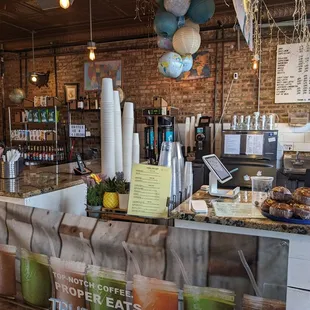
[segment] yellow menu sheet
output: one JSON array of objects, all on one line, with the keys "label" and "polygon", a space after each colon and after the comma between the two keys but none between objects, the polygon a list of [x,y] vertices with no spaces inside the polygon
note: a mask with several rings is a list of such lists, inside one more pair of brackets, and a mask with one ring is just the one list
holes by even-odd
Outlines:
[{"label": "yellow menu sheet", "polygon": [[172,179],[171,168],[166,167],[140,164],[134,164],[132,170],[132,174],[128,210],[128,214],[143,217],[166,218],[168,217],[168,203],[170,195],[171,177]]}]

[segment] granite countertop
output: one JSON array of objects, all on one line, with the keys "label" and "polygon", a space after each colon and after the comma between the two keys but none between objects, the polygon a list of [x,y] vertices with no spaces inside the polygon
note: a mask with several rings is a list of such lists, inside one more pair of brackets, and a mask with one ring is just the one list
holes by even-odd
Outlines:
[{"label": "granite countertop", "polygon": [[[23,199],[42,194],[82,184],[84,183],[81,177],[73,174],[73,168],[76,167],[76,163],[69,163],[69,164],[58,165],[58,173],[56,173],[56,166],[43,167],[37,168],[25,169],[19,177],[15,179],[0,179],[0,196]],[[85,161],[86,166],[97,174],[100,170],[100,160],[95,160]]]},{"label": "granite countertop", "polygon": [[[191,209],[189,205],[189,200],[185,201],[171,212],[171,216],[176,219],[200,222],[245,228],[265,230],[279,232],[299,234],[306,235],[310,235],[310,226],[305,225],[291,224],[286,223],[282,222],[276,222],[266,218],[260,219],[235,218],[227,217],[217,217],[213,208],[211,204],[212,199],[213,200],[217,198],[211,196],[206,192],[201,190],[192,195],[192,200],[205,200],[208,205],[208,214],[195,214]],[[234,202],[247,203],[251,202],[251,192],[242,191]]]}]

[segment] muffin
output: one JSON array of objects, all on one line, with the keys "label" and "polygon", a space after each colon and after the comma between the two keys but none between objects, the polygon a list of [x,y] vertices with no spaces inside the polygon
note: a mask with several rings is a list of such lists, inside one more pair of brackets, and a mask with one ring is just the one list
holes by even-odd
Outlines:
[{"label": "muffin", "polygon": [[310,206],[310,188],[302,187],[297,189],[296,189],[293,195],[294,200],[295,200],[301,204],[305,205]]},{"label": "muffin", "polygon": [[278,203],[274,200],[269,198],[267,199],[262,203],[261,208],[262,211],[270,213],[269,212],[269,210],[271,206],[275,203]]},{"label": "muffin", "polygon": [[274,216],[289,219],[293,217],[294,213],[294,207],[293,207],[288,204],[281,202],[277,202],[279,203],[276,203],[271,206],[270,207],[269,213]]},{"label": "muffin", "polygon": [[295,216],[305,220],[310,220],[310,206],[304,205],[305,204],[296,203],[296,201],[293,205],[294,210],[294,214]]},{"label": "muffin", "polygon": [[270,197],[275,200],[283,202],[287,202],[291,200],[292,198],[292,193],[287,188],[280,186],[273,188],[270,193]]}]

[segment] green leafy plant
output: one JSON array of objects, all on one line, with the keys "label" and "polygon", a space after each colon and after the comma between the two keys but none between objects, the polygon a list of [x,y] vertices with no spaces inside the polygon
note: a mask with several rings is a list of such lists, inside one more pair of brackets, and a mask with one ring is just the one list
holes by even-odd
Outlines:
[{"label": "green leafy plant", "polygon": [[104,192],[103,187],[103,183],[100,183],[88,188],[87,191],[87,205],[92,206],[97,206],[102,205],[102,200]]},{"label": "green leafy plant", "polygon": [[128,194],[129,192],[129,185],[126,181],[124,177],[124,173],[120,172],[117,172],[116,175],[116,187],[117,193],[122,194]]},{"label": "green leafy plant", "polygon": [[106,192],[112,193],[117,192],[117,188],[116,179],[115,176],[113,179],[109,178],[104,181],[103,186],[103,191]]}]

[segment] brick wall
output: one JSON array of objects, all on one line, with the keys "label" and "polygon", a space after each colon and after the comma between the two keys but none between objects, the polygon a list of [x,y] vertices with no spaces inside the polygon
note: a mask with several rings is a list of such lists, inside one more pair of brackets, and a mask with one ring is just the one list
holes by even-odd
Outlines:
[{"label": "brick wall", "polygon": [[[179,121],[184,121],[184,117],[200,113],[207,115],[213,115],[215,68],[215,56],[216,44],[209,42],[215,38],[215,32],[203,32],[201,51],[210,51],[211,78],[177,82],[176,80],[165,78],[157,72],[157,62],[163,51],[156,48],[154,39],[148,39],[104,44],[100,45],[96,57],[96,61],[121,59],[123,68],[123,88],[127,96],[127,100],[135,103],[137,108],[152,107],[152,96],[159,95],[163,97],[174,106],[180,108],[180,116]],[[224,120],[229,120],[232,113],[252,113],[257,110],[257,88],[258,82],[257,73],[252,68],[252,55],[245,43],[241,40],[241,48],[238,52],[235,33],[228,29],[224,36],[233,40],[224,44],[224,98],[226,99],[234,71],[239,73],[239,78],[233,85]],[[274,104],[274,97],[276,56],[276,40],[270,42],[269,38],[263,41],[262,50],[261,106],[259,110],[263,113],[278,113],[281,122],[287,122],[288,112],[297,111],[309,111],[309,104]],[[81,94],[83,93],[84,63],[88,61],[86,47],[75,47],[58,50],[59,53],[72,53],[68,55],[57,56],[57,68],[59,97],[63,100],[63,87],[65,83],[80,83]],[[36,67],[38,71],[51,71],[49,87],[38,89],[29,84],[27,97],[31,98],[35,95],[55,95],[55,77],[53,56],[47,57],[41,57],[37,52],[36,61]],[[6,75],[5,84],[6,98],[13,87],[19,87],[20,81],[19,61],[18,56],[6,55]],[[219,118],[222,100],[221,51],[222,44],[219,42],[218,68],[219,72],[217,95],[217,118]],[[28,71],[32,70],[32,61],[28,59]],[[25,83],[24,71],[25,63],[23,59],[23,87]],[[41,51],[40,53],[47,54],[52,51]],[[114,51],[103,51],[111,49]]]}]

